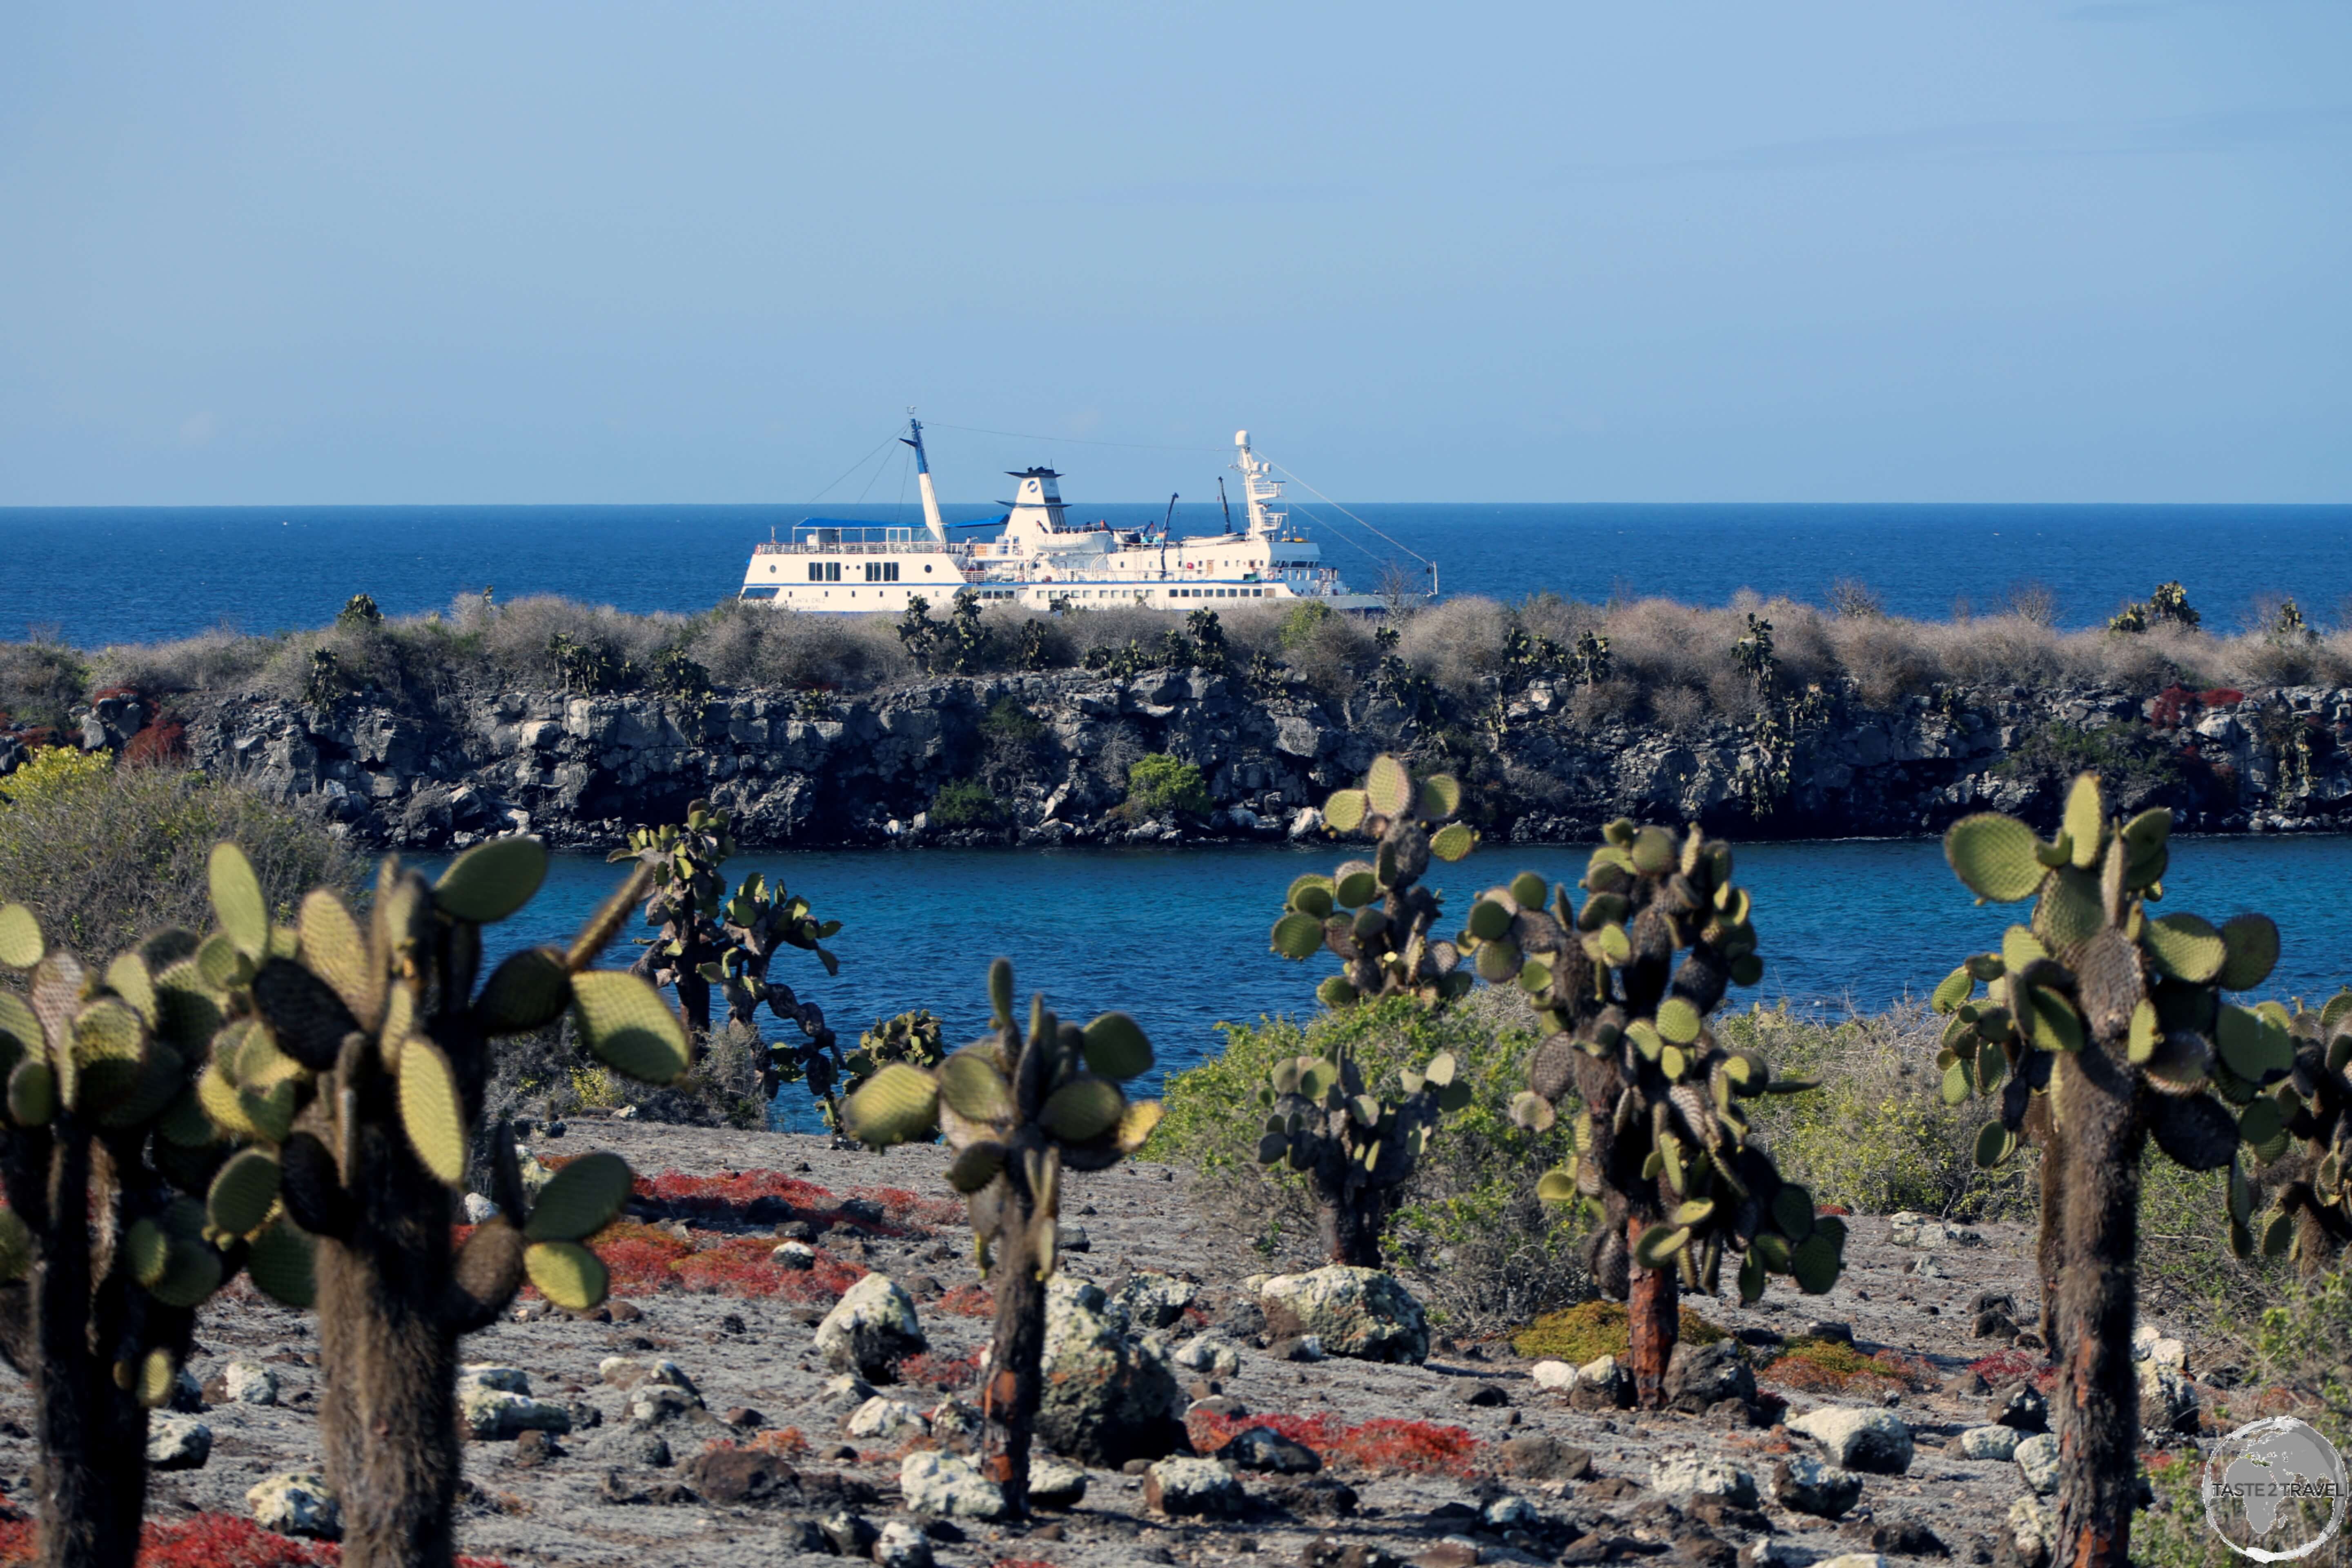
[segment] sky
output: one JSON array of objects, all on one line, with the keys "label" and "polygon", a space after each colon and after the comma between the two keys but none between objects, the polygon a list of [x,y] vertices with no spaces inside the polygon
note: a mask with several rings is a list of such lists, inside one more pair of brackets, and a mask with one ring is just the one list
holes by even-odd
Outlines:
[{"label": "sky", "polygon": [[1234,430],[1332,497],[1366,500],[2346,501],[2352,488],[2352,14],[2342,0],[2023,5],[1991,0],[1735,3],[978,5],[88,5],[33,0],[0,8],[0,505],[808,501],[919,407],[947,500],[996,499],[1003,468],[1052,461],[1074,501],[1207,494]]}]

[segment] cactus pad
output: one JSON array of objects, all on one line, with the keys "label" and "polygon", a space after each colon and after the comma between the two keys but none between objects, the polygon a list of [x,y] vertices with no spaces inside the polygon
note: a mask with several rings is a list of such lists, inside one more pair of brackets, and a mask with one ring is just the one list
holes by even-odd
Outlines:
[{"label": "cactus pad", "polygon": [[530,1244],[523,1252],[524,1265],[532,1284],[553,1304],[571,1311],[589,1311],[604,1301],[609,1287],[609,1274],[600,1259],[585,1247],[571,1241],[545,1241]]},{"label": "cactus pad", "polygon": [[174,1237],[169,1242],[165,1264],[156,1279],[146,1286],[151,1295],[167,1306],[193,1309],[217,1289],[226,1274],[219,1252],[202,1241]]},{"label": "cactus pad", "polygon": [[239,1237],[253,1232],[266,1221],[278,1202],[280,1186],[280,1166],[277,1158],[264,1150],[247,1148],[226,1161],[213,1181],[206,1199],[208,1218],[216,1231]]},{"label": "cactus pad", "polygon": [[1011,1090],[984,1051],[973,1049],[956,1052],[941,1066],[937,1081],[940,1098],[958,1115],[976,1123],[994,1123],[1012,1120],[1015,1113]]},{"label": "cactus pad", "polygon": [[931,1075],[904,1063],[889,1063],[842,1103],[843,1129],[862,1142],[877,1148],[909,1142],[929,1132],[936,1125],[939,1089]]},{"label": "cactus pad", "polygon": [[2227,954],[2215,983],[2225,991],[2245,991],[2259,986],[2275,966],[2281,948],[2277,925],[2265,915],[2244,913],[2226,922],[2220,932]]},{"label": "cactus pad", "polygon": [[1325,933],[1322,922],[1310,915],[1295,911],[1284,915],[1276,921],[1271,933],[1271,949],[1288,960],[1302,961],[1311,956],[1324,946]]},{"label": "cactus pad", "polygon": [[310,1308],[315,1299],[315,1247],[310,1237],[283,1217],[255,1235],[247,1258],[247,1269],[257,1288],[280,1303],[299,1310]]},{"label": "cactus pad", "polygon": [[530,835],[516,835],[490,840],[467,850],[454,859],[433,889],[435,907],[450,918],[477,924],[494,923],[507,919],[529,902],[544,881],[549,858],[542,841]]},{"label": "cactus pad", "polygon": [[572,998],[572,977],[562,951],[549,946],[518,951],[500,963],[485,985],[474,1006],[485,1032],[495,1036],[527,1032],[545,1026],[560,1018]]},{"label": "cactus pad", "polygon": [[2014,902],[2032,896],[2039,889],[2046,870],[2039,856],[2039,843],[2029,827],[2011,816],[1990,813],[1969,816],[1954,824],[1945,837],[1946,858],[1962,882],[1982,898],[1998,902]]},{"label": "cactus pad", "polygon": [[1436,858],[1449,863],[1459,861],[1469,854],[1475,846],[1476,835],[1467,825],[1454,821],[1443,826],[1430,836],[1430,851]]},{"label": "cactus pad", "polygon": [[35,1260],[34,1240],[29,1229],[13,1211],[0,1209],[0,1284],[21,1279],[29,1274]]},{"label": "cactus pad", "polygon": [[590,972],[574,975],[572,984],[573,1013],[583,1037],[598,1058],[633,1078],[656,1085],[671,1083],[685,1073],[689,1065],[688,1045],[683,1023],[655,990],[641,978],[623,973]]},{"label": "cactus pad", "polygon": [[208,864],[211,899],[223,929],[238,952],[256,963],[268,954],[271,932],[269,911],[257,876],[243,851],[233,844],[222,843],[214,847]]},{"label": "cactus pad", "polygon": [[456,1187],[464,1180],[467,1142],[463,1108],[452,1070],[439,1047],[423,1037],[412,1037],[403,1045],[398,1069],[398,1100],[402,1122],[411,1147],[425,1168],[445,1183]]},{"label": "cactus pad", "polygon": [[1132,1079],[1150,1070],[1154,1058],[1148,1037],[1132,1017],[1124,1012],[1110,1012],[1098,1016],[1085,1027],[1086,1058],[1089,1069],[1102,1078],[1119,1080]]},{"label": "cactus pad", "polygon": [[0,908],[0,964],[20,969],[29,969],[39,963],[45,952],[44,940],[36,918],[25,905],[13,903]]},{"label": "cactus pad", "polygon": [[1117,1085],[1099,1078],[1081,1077],[1055,1090],[1040,1108],[1037,1121],[1052,1137],[1070,1142],[1087,1142],[1110,1131],[1118,1125],[1127,1103]]},{"label": "cactus pad", "polygon": [[618,1215],[631,1194],[634,1178],[623,1158],[608,1152],[595,1152],[566,1163],[539,1193],[523,1230],[530,1242],[582,1240],[604,1227]]}]

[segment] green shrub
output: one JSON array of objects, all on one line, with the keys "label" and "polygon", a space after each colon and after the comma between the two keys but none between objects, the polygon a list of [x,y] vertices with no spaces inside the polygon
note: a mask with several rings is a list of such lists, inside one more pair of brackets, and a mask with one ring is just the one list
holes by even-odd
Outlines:
[{"label": "green shrub", "polygon": [[1047,731],[1047,726],[1016,699],[1007,696],[999,699],[991,708],[981,722],[980,730],[987,739],[1016,745],[1030,745],[1042,739]]},{"label": "green shrub", "polygon": [[1129,794],[1125,805],[1129,818],[1143,819],[1176,811],[1204,815],[1212,805],[1200,768],[1166,753],[1147,753],[1131,766],[1128,773]]},{"label": "green shrub", "polygon": [[1296,652],[1311,646],[1323,625],[1334,615],[1328,606],[1319,602],[1309,600],[1295,605],[1284,617],[1279,631],[1280,645],[1286,651]]},{"label": "green shrub", "polygon": [[1534,1198],[1536,1181],[1562,1157],[1561,1133],[1528,1133],[1509,1119],[1510,1101],[1524,1085],[1526,1057],[1535,1044],[1532,1015],[1515,994],[1486,989],[1434,1014],[1408,998],[1393,998],[1315,1017],[1304,1026],[1288,1016],[1223,1026],[1224,1052],[1167,1080],[1162,1101],[1166,1113],[1143,1156],[1190,1166],[1195,1200],[1275,1267],[1319,1265],[1315,1208],[1303,1176],[1282,1166],[1262,1167],[1255,1157],[1261,1120],[1243,1113],[1278,1061],[1302,1054],[1355,1050],[1369,1089],[1395,1095],[1399,1070],[1421,1066],[1440,1050],[1454,1051],[1475,1094],[1469,1107],[1445,1119],[1423,1155],[1384,1237],[1390,1258],[1437,1319],[1457,1334],[1495,1332],[1591,1293],[1576,1249],[1591,1222],[1581,1205],[1549,1208]]},{"label": "green shrub", "polygon": [[1772,1150],[1785,1178],[1807,1184],[1818,1201],[1872,1215],[1905,1209],[1970,1218],[2032,1217],[2038,1200],[2031,1158],[2013,1159],[1990,1173],[1977,1169],[1973,1152],[1981,1108],[1945,1104],[1933,1066],[1941,1023],[1914,1005],[1827,1024],[1759,1004],[1746,1014],[1723,1014],[1715,1020],[1717,1036],[1727,1047],[1753,1047],[1773,1062],[1776,1076],[1820,1079],[1815,1092],[1751,1101],[1753,1125]]},{"label": "green shrub", "polygon": [[[1629,1309],[1623,1303],[1593,1300],[1568,1309],[1543,1314],[1509,1337],[1514,1353],[1528,1359],[1557,1359],[1580,1367],[1602,1356],[1626,1357],[1630,1352]],[[1723,1330],[1701,1317],[1686,1304],[1680,1307],[1679,1343],[1708,1345],[1727,1338]]]},{"label": "green shrub", "polygon": [[0,901],[21,901],[33,910],[53,944],[84,953],[113,953],[157,929],[176,926],[200,931],[212,927],[207,866],[213,843],[226,838],[245,849],[279,920],[289,921],[299,896],[315,886],[346,889],[356,879],[355,862],[322,825],[242,784],[212,782],[201,773],[160,767],[112,768],[105,755],[49,747],[0,783]]},{"label": "green shrub", "polygon": [[25,724],[55,727],[65,723],[70,708],[80,700],[89,683],[89,671],[82,658],[72,650],[51,642],[0,644],[0,710]]},{"label": "green shrub", "polygon": [[992,826],[1000,820],[1003,810],[984,783],[975,779],[951,781],[937,790],[928,810],[931,826],[959,828]]}]

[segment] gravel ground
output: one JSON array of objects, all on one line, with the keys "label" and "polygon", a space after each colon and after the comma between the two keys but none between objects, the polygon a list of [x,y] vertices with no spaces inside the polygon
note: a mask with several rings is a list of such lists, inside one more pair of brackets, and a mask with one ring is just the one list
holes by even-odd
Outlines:
[{"label": "gravel ground", "polygon": [[[1692,1452],[1727,1458],[1765,1483],[1777,1456],[1814,1447],[1780,1428],[1735,1427],[1722,1417],[1579,1411],[1535,1384],[1506,1343],[1440,1344],[1425,1366],[1286,1362],[1253,1351],[1218,1390],[1256,1413],[1408,1417],[1459,1426],[1487,1441],[1540,1433],[1590,1452],[1591,1472],[1574,1481],[1372,1475],[1335,1468],[1360,1499],[1351,1516],[1324,1520],[1286,1510],[1264,1478],[1249,1478],[1254,1511],[1219,1523],[1167,1521],[1146,1510],[1139,1477],[1097,1470],[1081,1507],[1024,1527],[965,1522],[935,1531],[930,1546],[943,1565],[1031,1560],[1078,1568],[1143,1563],[1297,1562],[1318,1537],[1434,1563],[1597,1561],[1664,1553],[1714,1568],[1772,1559],[1790,1565],[1855,1551],[1927,1544],[1899,1527],[1922,1525],[1960,1563],[1990,1561],[1993,1532],[2024,1487],[2013,1463],[1969,1461],[1946,1452],[1948,1438],[1987,1419],[1988,1395],[1968,1391],[1967,1363],[2000,1346],[1970,1336],[1978,1291],[2011,1291],[2032,1323],[2031,1235],[2017,1226],[1985,1226],[1976,1245],[1948,1241],[1929,1250],[1891,1245],[1885,1219],[1852,1220],[1848,1273],[1826,1298],[1800,1297],[1784,1280],[1754,1310],[1724,1300],[1692,1303],[1723,1328],[1797,1335],[1814,1319],[1846,1323],[1863,1348],[1893,1347],[1920,1359],[1935,1387],[1901,1393],[1894,1408],[1919,1442],[1907,1475],[1868,1475],[1860,1504],[1840,1522],[1778,1510],[1675,1509],[1646,1488],[1655,1461]],[[820,1458],[842,1443],[839,1423],[808,1408],[831,1373],[812,1352],[815,1309],[779,1297],[744,1299],[670,1291],[625,1299],[614,1322],[530,1309],[467,1342],[467,1360],[522,1368],[536,1396],[594,1412],[603,1424],[566,1435],[545,1459],[508,1440],[468,1444],[464,1550],[519,1564],[761,1564],[800,1560],[803,1524],[823,1509],[714,1506],[677,1489],[706,1442],[793,1425],[816,1447],[801,1469],[865,1481],[879,1498],[859,1510],[879,1526],[896,1516],[898,1464],[877,1450],[866,1463]],[[281,1381],[278,1405],[214,1404],[203,1415],[216,1439],[207,1466],[155,1477],[151,1509],[161,1519],[195,1509],[246,1512],[245,1490],[268,1473],[318,1467],[316,1336],[306,1317],[240,1293],[206,1310],[191,1370],[209,1381],[233,1358],[265,1362]],[[1132,1164],[1066,1179],[1065,1226],[1083,1226],[1091,1249],[1065,1255],[1064,1268],[1114,1287],[1131,1269],[1156,1269],[1194,1279],[1213,1317],[1258,1265],[1250,1251],[1191,1211],[1178,1171]],[[940,1150],[837,1151],[819,1138],[578,1121],[547,1155],[614,1148],[641,1173],[780,1169],[841,1194],[881,1185],[945,1195]],[[977,1282],[967,1231],[947,1223],[909,1237],[824,1242],[912,1289],[936,1354],[965,1355],[984,1342],[986,1321],[937,1309],[941,1292]],[[612,1455],[627,1435],[626,1394],[600,1379],[599,1362],[615,1354],[674,1359],[697,1383],[711,1416],[660,1427],[677,1463],[664,1469]],[[34,1460],[26,1394],[12,1388],[0,1402],[0,1484],[20,1489]],[[1480,1529],[1475,1510],[1506,1492],[1526,1499],[1545,1522],[1517,1533]],[[1822,1400],[1775,1386],[1796,1416]],[[754,1414],[739,1428],[714,1418],[744,1408]]]}]

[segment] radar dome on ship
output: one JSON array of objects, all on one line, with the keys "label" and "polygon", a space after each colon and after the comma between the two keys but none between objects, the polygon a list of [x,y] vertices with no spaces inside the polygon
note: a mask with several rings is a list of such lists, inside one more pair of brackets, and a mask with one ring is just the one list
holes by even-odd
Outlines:
[{"label": "radar dome on ship", "polygon": [[1246,447],[1248,443],[1248,432],[1244,429],[1237,431],[1234,439],[1237,446]]}]

